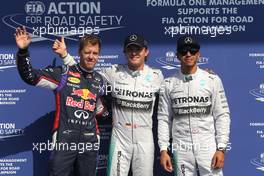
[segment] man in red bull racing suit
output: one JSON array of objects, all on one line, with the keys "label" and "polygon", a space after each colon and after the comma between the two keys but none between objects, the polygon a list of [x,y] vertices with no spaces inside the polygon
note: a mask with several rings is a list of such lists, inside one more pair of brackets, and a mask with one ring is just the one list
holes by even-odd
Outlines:
[{"label": "man in red bull racing suit", "polygon": [[[124,46],[124,53],[127,59],[128,63],[124,65],[114,65],[101,71],[100,74],[105,77],[110,87],[113,100],[112,104],[113,124],[109,156],[107,176],[127,176],[131,165],[131,169],[134,176],[153,176],[154,150],[154,146],[152,130],[152,116],[156,95],[159,91],[161,83],[163,80],[163,73],[158,69],[154,69],[145,64],[146,58],[149,52],[147,45],[147,41],[140,34],[132,34],[125,39]],[[56,52],[59,54],[65,56],[63,60],[65,64],[71,65],[75,63],[73,58],[68,54],[65,47],[64,54]]]},{"label": "man in red bull racing suit", "polygon": [[31,85],[47,88],[53,90],[56,98],[56,112],[53,129],[53,145],[54,149],[51,155],[50,170],[50,176],[68,176],[73,173],[80,176],[95,176],[97,159],[97,152],[99,148],[99,143],[97,123],[95,118],[97,105],[96,104],[102,93],[103,79],[97,72],[93,71],[94,66],[97,62],[101,44],[99,38],[93,35],[89,35],[81,39],[80,44],[79,52],[81,60],[79,64],[71,66],[52,67],[44,69],[35,69],[31,66],[28,48],[31,41],[29,34],[27,34],[25,27],[21,28],[17,28],[15,35],[17,45],[19,49],[17,56],[17,68],[22,79],[27,83]]}]

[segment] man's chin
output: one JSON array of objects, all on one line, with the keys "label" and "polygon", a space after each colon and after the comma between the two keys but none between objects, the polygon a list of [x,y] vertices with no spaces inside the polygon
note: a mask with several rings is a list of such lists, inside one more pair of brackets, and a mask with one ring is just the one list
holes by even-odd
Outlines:
[{"label": "man's chin", "polygon": [[191,61],[183,63],[187,66],[194,66],[196,64],[194,62]]},{"label": "man's chin", "polygon": [[135,62],[129,62],[129,65],[134,67],[138,67],[140,64],[141,63]]},{"label": "man's chin", "polygon": [[87,71],[95,69],[94,68],[94,66],[92,65],[86,65],[85,64],[84,69],[88,70]]},{"label": "man's chin", "polygon": [[96,65],[93,63],[86,63],[86,67],[88,68],[92,68]]},{"label": "man's chin", "polygon": [[90,66],[88,67],[87,68],[88,72],[89,70],[93,70],[95,68],[91,66]]},{"label": "man's chin", "polygon": [[129,59],[129,62],[134,64],[138,64],[140,61],[140,59],[136,59],[138,58],[134,59]]},{"label": "man's chin", "polygon": [[186,64],[185,66],[189,68],[191,68],[195,66],[195,64]]}]

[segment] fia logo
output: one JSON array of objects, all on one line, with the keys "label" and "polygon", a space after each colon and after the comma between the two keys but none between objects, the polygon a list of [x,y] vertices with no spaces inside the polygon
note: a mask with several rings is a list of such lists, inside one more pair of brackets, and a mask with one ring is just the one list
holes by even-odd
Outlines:
[{"label": "fia logo", "polygon": [[256,166],[256,169],[264,172],[264,153],[261,153],[259,156],[259,158],[254,158],[250,160],[250,163],[255,166]]},{"label": "fia logo", "polygon": [[264,83],[261,83],[259,86],[259,88],[256,88],[249,91],[250,94],[254,96],[257,101],[264,102]]},{"label": "fia logo", "polygon": [[29,15],[41,15],[43,14],[45,10],[45,6],[43,2],[37,1],[30,1],[26,3],[25,6],[25,12]]}]

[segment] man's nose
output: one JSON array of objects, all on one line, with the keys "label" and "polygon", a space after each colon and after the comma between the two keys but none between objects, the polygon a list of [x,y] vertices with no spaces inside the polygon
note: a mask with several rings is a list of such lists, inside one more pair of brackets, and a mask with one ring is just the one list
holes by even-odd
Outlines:
[{"label": "man's nose", "polygon": [[131,55],[137,55],[138,52],[136,50],[132,50],[131,53]]},{"label": "man's nose", "polygon": [[191,51],[187,51],[186,56],[191,56],[193,55],[189,52]]},{"label": "man's nose", "polygon": [[94,58],[95,56],[95,54],[93,53],[89,53],[88,56],[90,58]]}]

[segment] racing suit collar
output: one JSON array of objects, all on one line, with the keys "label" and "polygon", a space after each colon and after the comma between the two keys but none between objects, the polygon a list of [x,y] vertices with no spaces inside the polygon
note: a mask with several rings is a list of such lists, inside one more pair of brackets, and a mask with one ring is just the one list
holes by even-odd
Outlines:
[{"label": "racing suit collar", "polygon": [[179,72],[181,78],[184,82],[188,82],[193,80],[196,79],[197,75],[199,75],[199,74],[201,70],[197,65],[197,69],[195,73],[191,74],[183,74],[180,69]]},{"label": "racing suit collar", "polygon": [[133,76],[131,77],[135,77],[143,75],[146,73],[147,73],[147,72],[149,68],[145,63],[144,66],[142,70],[135,70],[137,71],[131,70],[128,66],[127,64],[126,66],[127,72],[131,75]]},{"label": "racing suit collar", "polygon": [[84,78],[92,78],[94,75],[94,70],[90,71],[87,70],[82,67],[81,67],[80,63],[78,63],[76,68],[77,68],[78,71],[86,77]]}]

